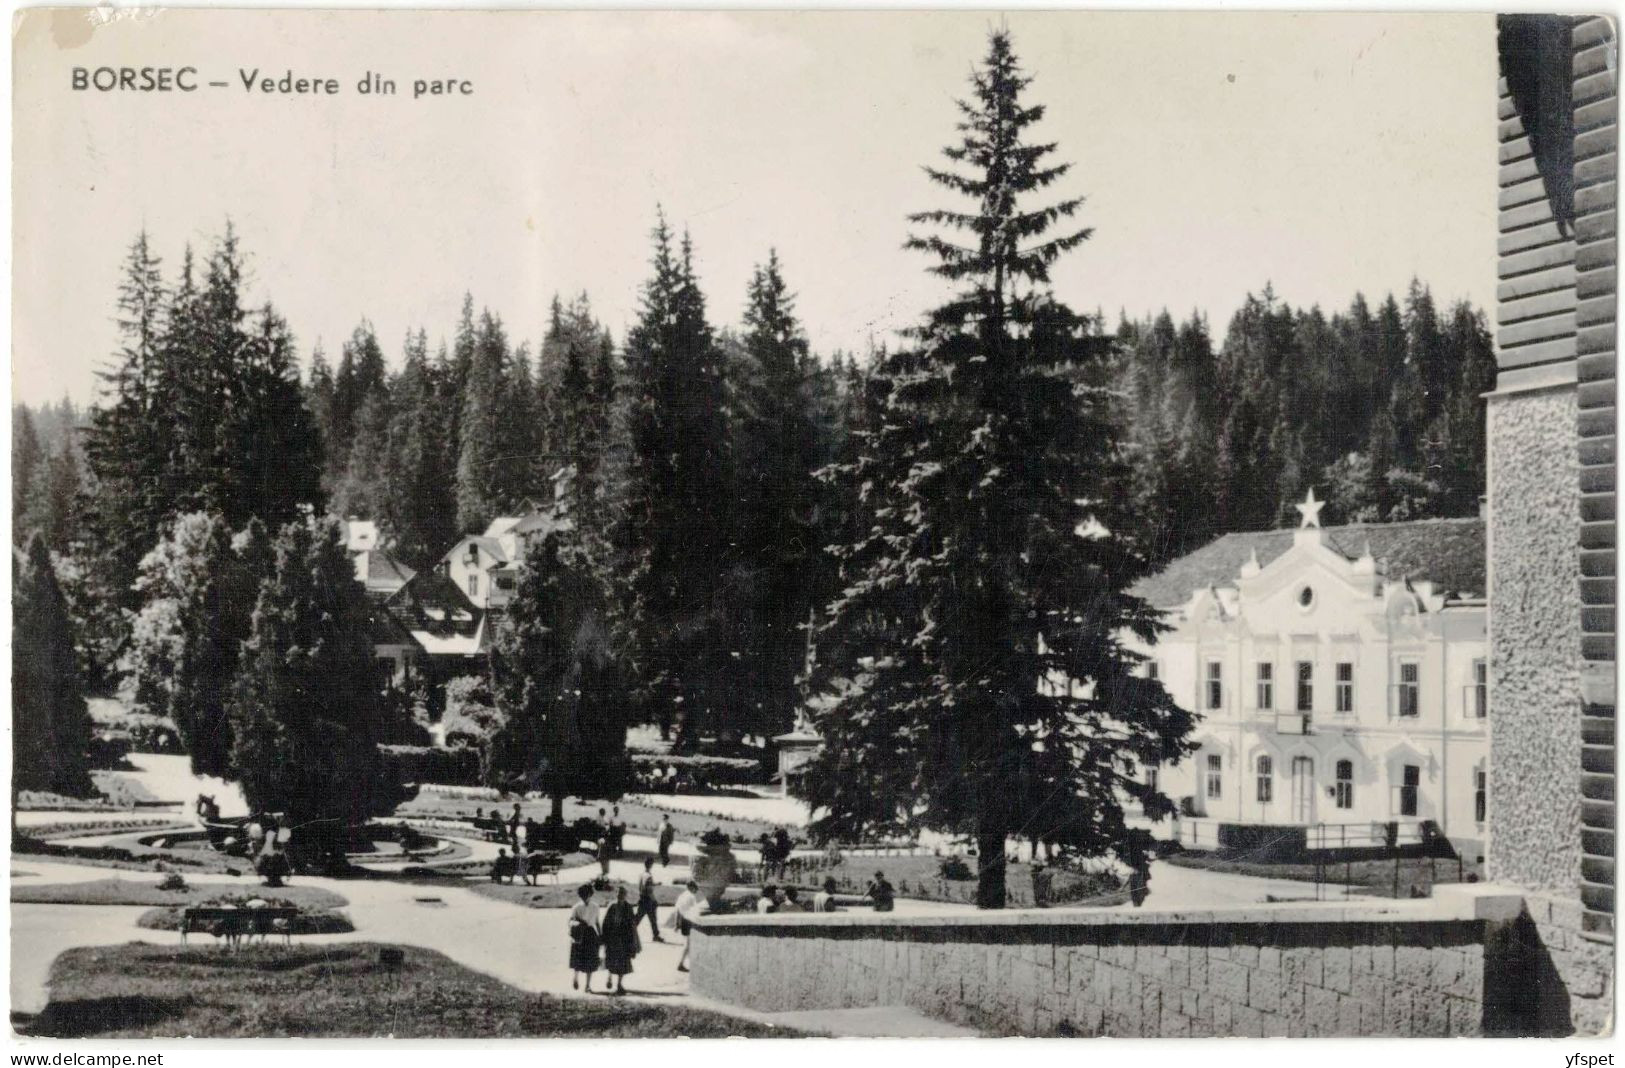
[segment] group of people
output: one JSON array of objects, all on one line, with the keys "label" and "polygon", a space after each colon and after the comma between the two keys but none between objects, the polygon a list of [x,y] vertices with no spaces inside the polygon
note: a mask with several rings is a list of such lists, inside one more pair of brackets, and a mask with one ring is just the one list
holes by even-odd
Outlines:
[{"label": "group of people", "polygon": [[771,878],[784,879],[791,855],[798,842],[790,837],[786,829],[781,826],[771,833],[763,832],[759,840],[759,847],[762,859],[764,881]]},{"label": "group of people", "polygon": [[[573,989],[580,989],[584,979],[586,992],[592,992],[593,975],[602,967],[611,976],[607,993],[625,995],[625,976],[633,972],[633,960],[644,948],[637,928],[647,918],[653,941],[663,943],[656,890],[657,881],[653,873],[653,859],[647,859],[637,888],[638,898],[635,908],[628,900],[628,888],[623,884],[616,888],[614,901],[601,911],[596,901],[592,884],[582,885],[578,890],[579,901],[571,910],[569,920],[570,949],[569,958]],[[677,970],[687,972],[688,940],[695,919],[705,911],[705,901],[696,882],[690,880],[664,925],[679,932],[685,941]]]}]

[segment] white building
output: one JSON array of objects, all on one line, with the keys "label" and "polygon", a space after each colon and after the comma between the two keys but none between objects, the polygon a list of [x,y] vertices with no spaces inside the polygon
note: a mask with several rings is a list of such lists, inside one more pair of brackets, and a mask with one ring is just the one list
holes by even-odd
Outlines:
[{"label": "white building", "polygon": [[1369,845],[1393,821],[1406,841],[1436,827],[1465,853],[1484,843],[1488,747],[1484,523],[1478,517],[1320,529],[1312,492],[1299,530],[1229,534],[1173,563],[1134,590],[1164,612],[1171,627],[1152,648],[1134,643],[1175,700],[1200,716],[1193,738],[1200,747],[1179,764],[1147,772],[1184,811],[1177,830],[1185,843],[1213,847],[1221,824],[1307,827],[1309,845]]},{"label": "white building", "polygon": [[570,522],[555,507],[541,508],[529,506],[523,515],[495,518],[483,534],[463,536],[442,558],[441,570],[481,610],[499,611],[507,605],[516,590],[519,570],[530,538],[548,533]]}]

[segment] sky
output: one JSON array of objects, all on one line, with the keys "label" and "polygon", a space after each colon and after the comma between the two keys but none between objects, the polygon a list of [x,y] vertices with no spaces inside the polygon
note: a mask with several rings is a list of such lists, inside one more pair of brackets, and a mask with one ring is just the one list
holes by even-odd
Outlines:
[{"label": "sky", "polygon": [[[955,105],[996,21],[1006,23],[1046,118],[1037,129],[1074,167],[1054,192],[1087,197],[1079,220],[1096,234],[1054,270],[1056,295],[1081,310],[1207,312],[1217,336],[1246,293],[1266,284],[1290,304],[1344,307],[1356,290],[1380,296],[1420,276],[1442,302],[1464,297],[1487,309],[1494,296],[1496,114],[1494,16],[1477,14],[978,12],[227,12],[174,9],[101,21],[82,9],[24,12],[14,34],[14,397],[29,402],[94,397],[95,375],[117,346],[114,304],[125,249],[143,226],[171,272],[188,243],[204,250],[231,218],[248,256],[251,299],[274,301],[298,336],[303,360],[318,340],[332,361],[358,321],[370,319],[394,364],[406,330],[424,326],[433,344],[452,333],[464,292],[503,318],[513,339],[539,341],[552,294],[585,291],[618,340],[635,319],[657,208],[690,236],[714,324],[737,324],[752,266],[776,248],[813,346],[823,354],[889,340],[945,294],[923,255],[903,250],[907,212],[955,204],[921,172],[954,137]],[[171,93],[72,91],[73,67],[190,66],[226,87]],[[244,92],[240,69],[339,79],[331,98]],[[415,79],[470,81],[473,94],[412,98]],[[360,96],[354,87],[369,69],[396,80],[396,97]]]}]

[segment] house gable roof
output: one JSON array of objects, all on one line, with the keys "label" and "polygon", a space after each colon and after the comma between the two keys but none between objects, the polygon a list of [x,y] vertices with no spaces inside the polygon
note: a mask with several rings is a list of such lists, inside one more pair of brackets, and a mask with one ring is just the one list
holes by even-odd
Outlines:
[{"label": "house gable roof", "polygon": [[[1483,597],[1486,592],[1485,524],[1482,518],[1433,519],[1383,524],[1355,524],[1321,530],[1322,545],[1352,561],[1360,558],[1368,546],[1379,576],[1429,581],[1449,597]],[[1259,566],[1266,567],[1294,544],[1294,530],[1229,533],[1174,561],[1155,574],[1136,583],[1129,591],[1158,608],[1168,609],[1185,605],[1197,590],[1235,584],[1242,567],[1256,551]]]}]

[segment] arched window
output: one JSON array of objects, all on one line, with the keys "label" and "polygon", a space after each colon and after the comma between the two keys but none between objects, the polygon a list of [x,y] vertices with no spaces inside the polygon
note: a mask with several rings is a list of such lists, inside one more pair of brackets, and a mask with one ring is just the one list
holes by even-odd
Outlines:
[{"label": "arched window", "polygon": [[1273,797],[1273,761],[1269,755],[1259,755],[1256,759],[1256,797],[1259,804],[1271,804]]},{"label": "arched window", "polygon": [[1354,789],[1353,776],[1353,761],[1344,759],[1337,761],[1335,767],[1335,803],[1337,808],[1343,810],[1352,809]]}]

